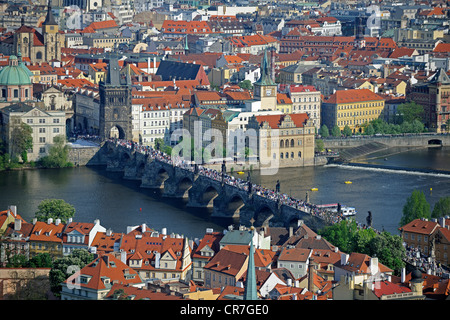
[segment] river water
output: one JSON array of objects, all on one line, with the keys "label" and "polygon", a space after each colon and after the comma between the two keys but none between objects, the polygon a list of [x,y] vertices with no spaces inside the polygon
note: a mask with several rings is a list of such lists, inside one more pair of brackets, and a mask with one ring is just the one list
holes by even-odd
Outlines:
[{"label": "river water", "polygon": [[[186,208],[185,201],[163,198],[157,190],[139,188],[139,182],[124,180],[119,173],[107,172],[104,167],[81,167],[62,169],[0,172],[0,210],[5,210],[8,205],[17,205],[18,212],[27,221],[31,222],[41,200],[52,198],[63,199],[74,206],[76,210],[74,221],[91,222],[99,218],[101,225],[116,232],[126,232],[126,227],[145,223],[151,228],[158,230],[166,228],[169,233],[177,233],[193,238],[202,236],[207,228],[212,228],[216,231],[221,231],[231,224],[231,220],[210,218],[210,209]],[[373,154],[356,162],[375,165],[379,168],[352,167],[339,165],[329,165],[318,167],[280,169],[276,176],[264,176],[255,171],[250,173],[252,181],[270,188],[275,188],[276,180],[280,180],[281,192],[289,194],[298,199],[304,199],[308,192],[310,202],[317,204],[338,203],[355,207],[357,211],[356,220],[364,224],[368,211],[372,211],[373,225],[376,229],[398,234],[398,223],[402,215],[402,209],[408,196],[416,189],[423,191],[432,209],[437,200],[441,197],[450,195],[450,147],[417,150],[393,149]],[[429,173],[387,169],[382,167],[391,167],[422,170],[427,168],[449,173]],[[319,191],[310,191],[316,187]],[[247,174],[238,177],[246,178]],[[352,184],[344,184],[349,180]]]}]

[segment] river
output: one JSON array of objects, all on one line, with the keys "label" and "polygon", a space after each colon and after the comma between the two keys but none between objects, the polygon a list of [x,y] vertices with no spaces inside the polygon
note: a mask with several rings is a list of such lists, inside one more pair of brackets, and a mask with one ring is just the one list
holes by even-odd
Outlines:
[{"label": "river", "polygon": [[[171,233],[177,233],[193,238],[203,236],[207,227],[221,232],[231,221],[210,217],[210,209],[186,208],[185,201],[165,198],[161,197],[159,191],[140,188],[139,182],[122,179],[119,173],[108,172],[104,167],[80,167],[63,169],[9,171],[0,173],[0,210],[5,210],[8,205],[17,205],[18,212],[27,221],[31,222],[39,204],[43,199],[52,198],[63,199],[74,206],[76,210],[74,221],[91,222],[99,218],[101,225],[116,232],[126,232],[126,227],[145,223],[151,228],[158,230],[165,228]],[[402,215],[402,209],[408,196],[416,189],[423,191],[432,209],[437,200],[441,197],[450,195],[450,147],[417,150],[391,149],[357,160],[358,163],[375,165],[379,168],[367,168],[336,165],[289,169],[280,169],[276,176],[264,176],[255,171],[250,174],[252,181],[270,188],[275,188],[276,180],[280,180],[281,191],[303,200],[308,192],[310,202],[317,204],[338,203],[355,207],[358,212],[356,216],[357,221],[365,223],[368,211],[372,211],[373,225],[376,229],[398,234],[398,223]],[[437,173],[412,172],[386,169],[382,166],[423,170],[427,169],[440,170],[449,174]],[[316,187],[319,191],[310,191]],[[344,184],[349,180],[352,184]],[[239,177],[246,178],[246,174]]]}]

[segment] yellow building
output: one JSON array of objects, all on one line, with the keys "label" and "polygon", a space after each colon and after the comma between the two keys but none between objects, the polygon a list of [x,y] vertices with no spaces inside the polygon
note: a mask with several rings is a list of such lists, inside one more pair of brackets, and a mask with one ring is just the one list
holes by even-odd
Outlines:
[{"label": "yellow building", "polygon": [[383,111],[385,103],[384,98],[373,92],[368,89],[352,89],[350,90],[338,90],[327,98],[322,105],[321,116],[322,120],[322,124],[324,124],[330,129],[337,125],[341,131],[347,125],[354,133],[358,132],[362,132],[362,126],[366,123],[379,118]]},{"label": "yellow building", "polygon": [[54,258],[58,258],[63,256],[63,246],[62,233],[64,229],[65,225],[57,218],[53,223],[53,219],[49,218],[46,222],[40,221],[33,221],[33,228],[29,238],[30,248],[30,257],[43,253],[47,253]]},{"label": "yellow building", "polygon": [[289,114],[292,113],[293,107],[293,103],[292,101],[287,94],[283,93],[277,93],[277,101],[276,110],[279,111],[280,111],[285,114]]},{"label": "yellow building", "polygon": [[106,63],[97,63],[95,64],[89,64],[89,69],[88,73],[90,78],[92,79],[95,84],[98,84],[106,79],[107,65]]}]

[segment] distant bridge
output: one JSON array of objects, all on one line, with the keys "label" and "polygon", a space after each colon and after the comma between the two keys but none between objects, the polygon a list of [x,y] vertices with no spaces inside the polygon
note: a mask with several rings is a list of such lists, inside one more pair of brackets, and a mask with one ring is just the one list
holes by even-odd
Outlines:
[{"label": "distant bridge", "polygon": [[123,172],[124,179],[141,181],[141,188],[154,188],[161,189],[163,197],[188,198],[187,207],[212,207],[212,216],[239,219],[240,223],[247,224],[253,217],[255,226],[269,225],[274,226],[289,226],[303,220],[312,230],[319,230],[326,225],[329,224],[325,218],[316,214],[310,214],[307,207],[297,205],[288,199],[278,200],[274,197],[267,196],[259,189],[252,188],[252,192],[248,192],[248,182],[241,180],[232,180],[227,174],[224,180],[221,173],[201,167],[180,164],[175,166],[171,160],[141,151],[128,145],[123,145],[109,141],[105,143],[103,152],[106,152],[107,171]]},{"label": "distant bridge", "polygon": [[366,136],[362,135],[343,138],[335,138],[331,137],[323,139],[325,148],[341,148],[361,146],[372,142],[382,144],[388,147],[415,147],[438,146],[450,146],[450,134],[423,133],[421,134],[409,134],[387,135],[380,135]]}]

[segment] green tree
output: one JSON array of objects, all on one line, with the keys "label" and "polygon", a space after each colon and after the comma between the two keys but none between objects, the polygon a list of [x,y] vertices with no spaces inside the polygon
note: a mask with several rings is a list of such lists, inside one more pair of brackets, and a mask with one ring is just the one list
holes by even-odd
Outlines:
[{"label": "green tree", "polygon": [[25,255],[21,254],[15,254],[9,257],[7,262],[6,265],[7,268],[19,268],[24,267],[27,265],[28,261],[27,257]]},{"label": "green tree", "polygon": [[28,267],[35,268],[51,268],[52,266],[52,257],[47,253],[40,253],[33,257],[28,261]]},{"label": "green tree", "polygon": [[333,127],[331,133],[332,136],[335,137],[339,137],[341,136],[341,132],[338,126],[336,125],[334,126]]},{"label": "green tree", "polygon": [[369,135],[374,135],[375,133],[375,132],[374,128],[372,124],[368,124],[364,132],[364,134]]},{"label": "green tree", "polygon": [[350,136],[352,135],[352,131],[348,125],[346,125],[343,130],[343,135],[346,136]]},{"label": "green tree", "polygon": [[27,151],[33,147],[32,128],[27,124],[20,122],[20,124],[16,124],[12,126],[10,142],[11,157],[12,159],[16,158],[20,155],[22,157],[22,161],[25,162],[27,161]]},{"label": "green tree", "polygon": [[386,266],[394,270],[397,275],[399,275],[401,270],[405,265],[403,260],[406,254],[406,251],[404,247],[402,238],[398,235],[393,235],[385,231],[373,238],[368,244],[368,249],[369,249],[367,254],[373,257],[378,257],[379,261]]},{"label": "green tree", "polygon": [[323,140],[321,139],[316,139],[315,142],[316,146],[314,147],[316,147],[316,151],[321,152],[325,149]]},{"label": "green tree", "polygon": [[38,210],[35,214],[35,217],[40,221],[46,221],[50,218],[54,219],[60,219],[62,223],[66,223],[68,219],[73,217],[75,214],[75,208],[61,199],[47,199],[42,201],[38,206]]},{"label": "green tree", "polygon": [[244,80],[242,81],[238,84],[240,88],[247,90],[252,90],[253,86],[250,80]]},{"label": "green tree", "polygon": [[65,281],[77,271],[77,267],[80,270],[88,264],[93,261],[94,255],[89,253],[86,249],[75,249],[72,253],[67,256],[61,258],[55,259],[49,274],[50,284],[51,290],[55,296],[59,297],[62,289],[61,283]]},{"label": "green tree", "polygon": [[424,109],[422,105],[417,104],[414,102],[407,102],[409,103],[404,103],[399,105],[397,109],[398,114],[400,114],[401,120],[412,123],[415,119],[416,120],[422,121],[423,119]]},{"label": "green tree", "polygon": [[403,214],[400,221],[400,226],[403,226],[414,220],[423,218],[430,219],[431,217],[431,212],[430,205],[427,201],[423,192],[418,190],[414,190],[411,195],[411,196],[407,198],[406,202],[403,208]]},{"label": "green tree", "polygon": [[39,162],[43,167],[48,168],[57,168],[70,167],[74,165],[68,161],[68,156],[69,150],[67,145],[65,142],[65,138],[62,134],[58,136],[54,137],[54,144],[50,147],[48,155],[41,158]]},{"label": "green tree", "polygon": [[440,198],[435,204],[432,213],[432,218],[436,218],[445,217],[446,215],[450,215],[450,196],[445,196],[447,197]]},{"label": "green tree", "polygon": [[324,138],[330,137],[328,136],[330,135],[328,127],[324,124],[325,125],[322,125],[319,131],[320,136]]}]

